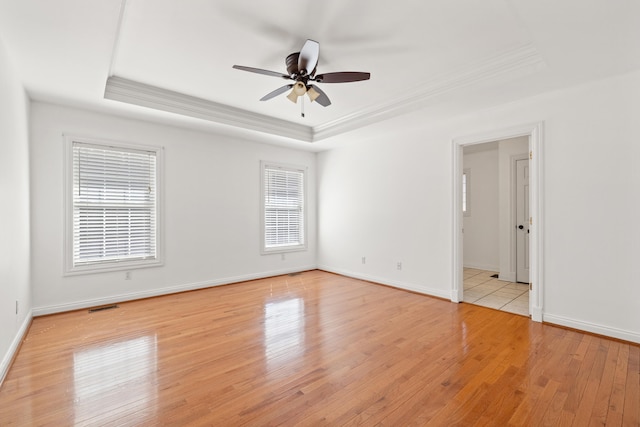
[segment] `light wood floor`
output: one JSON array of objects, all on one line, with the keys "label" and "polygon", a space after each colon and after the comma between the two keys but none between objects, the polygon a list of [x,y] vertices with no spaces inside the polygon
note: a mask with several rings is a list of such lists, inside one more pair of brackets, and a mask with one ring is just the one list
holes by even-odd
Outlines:
[{"label": "light wood floor", "polygon": [[637,426],[640,422],[640,347],[530,321],[524,317],[468,304],[458,304],[314,270],[295,276],[285,276],[120,304],[118,309],[89,314],[86,310],[36,318],[0,391],[0,425],[118,425],[206,425],[227,426],[250,425],[342,425],[391,426],[420,425],[512,425]]},{"label": "light wood floor", "polygon": [[465,267],[463,271],[464,283],[463,302],[470,303],[526,316],[529,316],[529,287],[527,284],[503,281],[493,277],[497,273],[489,271]]}]

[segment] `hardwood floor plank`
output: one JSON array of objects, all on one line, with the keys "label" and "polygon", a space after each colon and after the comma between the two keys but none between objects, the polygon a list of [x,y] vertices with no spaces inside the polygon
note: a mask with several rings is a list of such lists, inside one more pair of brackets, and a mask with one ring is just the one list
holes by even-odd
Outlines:
[{"label": "hardwood floor plank", "polygon": [[627,426],[640,425],[640,346],[630,346],[628,364],[623,417],[623,425]]},{"label": "hardwood floor plank", "polygon": [[602,339],[598,339],[596,353],[594,363],[588,377],[580,403],[576,412],[576,416],[574,420],[575,425],[585,426],[589,425],[590,420],[594,410],[597,392],[604,373],[609,347],[611,341]]},{"label": "hardwood floor plank", "polygon": [[580,362],[580,367],[573,381],[570,382],[570,387],[569,394],[563,407],[563,411],[576,415],[584,393],[590,373],[595,362],[595,358],[597,351],[599,338],[588,335],[585,335],[584,341],[589,343],[589,346],[583,354],[578,354],[576,360]]},{"label": "hardwood floor plank", "polygon": [[596,397],[589,425],[605,425],[610,407],[610,400],[612,396],[614,377],[616,371],[617,361],[622,344],[614,341],[610,343],[609,350],[606,356],[607,357],[596,395]]},{"label": "hardwood floor plank", "polygon": [[532,322],[528,318],[467,304],[454,304],[446,301],[320,271],[310,271],[294,276],[283,276],[118,304],[120,308],[91,313],[85,310],[35,318],[0,391],[0,425],[115,425],[167,425],[171,426],[232,425],[313,425],[422,426],[475,425],[480,426],[565,425],[584,426],[592,424],[639,426],[640,397],[640,346]]}]

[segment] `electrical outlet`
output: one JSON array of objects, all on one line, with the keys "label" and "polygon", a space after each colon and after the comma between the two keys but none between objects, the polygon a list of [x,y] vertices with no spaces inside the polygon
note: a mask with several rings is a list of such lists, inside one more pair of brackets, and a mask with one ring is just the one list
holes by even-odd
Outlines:
[{"label": "electrical outlet", "polygon": [[126,271],[125,274],[125,280],[131,280],[131,276],[132,276],[130,271]]},{"label": "electrical outlet", "polygon": [[283,262],[286,258],[286,257],[285,253],[282,253],[281,255],[281,259]]},{"label": "electrical outlet", "polygon": [[362,262],[362,264],[366,264],[366,257],[363,256],[361,260]]},{"label": "electrical outlet", "polygon": [[402,270],[402,262],[397,262],[397,270]]}]

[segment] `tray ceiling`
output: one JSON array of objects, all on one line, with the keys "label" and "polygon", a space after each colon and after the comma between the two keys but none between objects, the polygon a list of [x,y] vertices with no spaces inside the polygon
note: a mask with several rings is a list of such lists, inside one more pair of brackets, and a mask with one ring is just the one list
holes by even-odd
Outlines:
[{"label": "tray ceiling", "polygon": [[[443,97],[456,101],[442,104],[453,112],[464,110],[465,105],[490,106],[585,81],[623,73],[640,67],[640,2],[619,0],[613,2],[497,0],[431,0],[427,1],[397,0],[391,4],[381,1],[313,1],[149,0],[56,0],[0,1],[0,37],[9,51],[32,98],[134,115],[139,113],[179,122],[198,120],[270,134],[304,142],[316,142],[429,105],[442,103]],[[328,108],[305,102],[306,118],[300,118],[300,107],[282,95],[264,103],[258,99],[287,82],[273,77],[232,70],[234,64],[285,72],[285,56],[299,50],[307,38],[320,42],[318,73],[338,71],[371,71],[371,81],[320,85],[333,102]]]}]

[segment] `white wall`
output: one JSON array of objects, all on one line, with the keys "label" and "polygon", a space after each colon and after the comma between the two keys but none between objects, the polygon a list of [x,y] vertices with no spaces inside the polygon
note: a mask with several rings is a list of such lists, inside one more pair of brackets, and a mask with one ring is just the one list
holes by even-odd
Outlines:
[{"label": "white wall", "polygon": [[[640,289],[638,279],[640,229],[631,221],[640,205],[635,195],[640,187],[640,146],[635,125],[640,114],[640,71],[543,95],[447,121],[431,122],[419,112],[389,120],[343,136],[344,147],[318,154],[319,262],[325,269],[450,298],[452,286],[452,139],[540,121],[544,121],[544,177],[543,190],[544,228],[543,317],[546,321],[640,342]],[[395,263],[404,260],[403,270],[397,271]],[[363,265],[360,258],[367,255],[367,263]]]},{"label": "white wall", "polygon": [[[499,232],[499,190],[498,144],[481,144],[485,150],[469,152],[466,147],[463,159],[464,168],[469,169],[471,178],[467,196],[470,201],[470,215],[465,215],[463,219],[464,228],[463,239],[463,266],[498,272],[500,263]],[[477,146],[471,147],[477,150]]]},{"label": "white wall", "polygon": [[[30,258],[30,233],[29,226],[30,214],[29,191],[29,160],[28,131],[29,109],[28,99],[1,40],[0,41],[0,199],[1,203],[0,214],[0,383],[4,377],[10,362],[31,319]],[[18,314],[16,314],[16,301],[18,301]]]},{"label": "white wall", "polygon": [[[32,236],[34,314],[42,314],[134,298],[316,268],[316,234],[315,153],[279,147],[161,125],[41,103],[32,103],[31,112]],[[63,277],[63,133],[165,147],[165,177],[164,212],[165,266],[133,270],[132,280],[126,280],[124,271]],[[283,261],[280,254],[260,255],[260,160],[308,166],[308,251],[287,253]]]},{"label": "white wall", "polygon": [[529,137],[526,136],[499,141],[499,227],[500,255],[499,278],[506,281],[515,282],[517,266],[516,263],[516,236],[515,221],[516,215],[514,207],[515,203],[515,172],[512,161],[516,157],[518,158],[527,157],[529,149]]},{"label": "white wall", "polygon": [[[451,183],[449,165],[451,148],[448,143],[448,134],[434,130],[428,134],[415,121],[408,123],[393,119],[390,127],[374,126],[364,140],[350,143],[344,142],[342,147],[318,154],[318,200],[319,266],[326,270],[439,296],[445,298],[450,298],[451,232],[450,203]],[[397,262],[402,262],[402,270],[397,270]],[[446,143],[433,143],[432,139]],[[362,264],[362,257],[366,257],[366,263]]]}]

